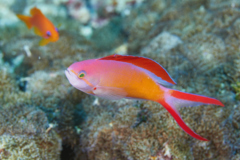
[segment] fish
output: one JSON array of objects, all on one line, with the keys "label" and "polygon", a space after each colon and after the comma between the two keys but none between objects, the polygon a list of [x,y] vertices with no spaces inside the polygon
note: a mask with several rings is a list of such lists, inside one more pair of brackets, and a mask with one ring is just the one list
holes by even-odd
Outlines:
[{"label": "fish", "polygon": [[123,98],[132,99],[138,99],[154,101],[160,103],[172,116],[180,127],[191,136],[199,140],[206,141],[210,141],[202,137],[189,128],[183,120],[178,110],[180,107],[192,107],[205,104],[207,105],[211,104],[220,106],[224,106],[222,102],[214,98],[206,97],[206,96],[188,93],[169,88],[170,87],[176,84],[176,83],[162,66],[153,60],[143,57],[128,55],[118,55],[116,54],[96,59],[91,59],[73,63],[65,70],[65,74],[70,84],[77,89],[91,95],[112,100],[118,100]]},{"label": "fish", "polygon": [[59,39],[59,35],[58,30],[49,19],[47,19],[43,13],[37,8],[35,7],[30,10],[30,12],[31,16],[28,16],[17,14],[17,17],[26,24],[26,25],[30,30],[33,26],[35,34],[43,38],[39,43],[40,46],[42,46],[46,45],[51,42],[55,42]]}]

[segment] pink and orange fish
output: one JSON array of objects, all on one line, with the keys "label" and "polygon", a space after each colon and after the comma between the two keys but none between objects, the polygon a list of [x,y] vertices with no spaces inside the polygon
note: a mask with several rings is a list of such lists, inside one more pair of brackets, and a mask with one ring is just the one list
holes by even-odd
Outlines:
[{"label": "pink and orange fish", "polygon": [[219,100],[205,96],[182,92],[177,90],[167,88],[164,86],[170,86],[176,84],[163,67],[154,61],[148,58],[132,56],[112,55],[97,59],[92,59],[73,63],[65,72],[65,74],[72,86],[88,94],[104,98],[117,100],[122,98],[139,99],[144,99],[154,101],[160,103],[173,117],[181,128],[190,135],[195,138],[204,141],[209,141],[202,137],[189,128],[182,119],[177,109],[180,107],[198,106],[204,104],[212,104],[222,106],[224,106]]},{"label": "pink and orange fish", "polygon": [[46,18],[43,14],[38,8],[35,7],[30,10],[31,17],[23,15],[21,15],[17,14],[17,17],[21,20],[27,25],[28,29],[34,28],[34,31],[35,33],[43,38],[39,43],[40,46],[43,46],[49,43],[50,42],[56,42],[59,38],[58,30],[57,29],[50,20]]}]

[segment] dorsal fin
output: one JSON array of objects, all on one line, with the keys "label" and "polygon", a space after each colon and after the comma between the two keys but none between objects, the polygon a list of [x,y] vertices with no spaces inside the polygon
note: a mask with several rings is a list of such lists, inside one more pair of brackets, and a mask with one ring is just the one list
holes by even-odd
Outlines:
[{"label": "dorsal fin", "polygon": [[39,9],[35,7],[31,9],[30,12],[31,15],[40,14],[42,14],[41,10],[39,10]]},{"label": "dorsal fin", "polygon": [[133,64],[137,66],[145,69],[153,73],[158,77],[159,77],[163,80],[168,82],[174,85],[175,84],[176,84],[172,78],[171,78],[167,72],[161,65],[154,61],[150,59],[143,57],[134,56],[130,56],[120,55],[115,54],[113,55],[112,55],[100,58],[100,60],[112,60],[125,62]]}]

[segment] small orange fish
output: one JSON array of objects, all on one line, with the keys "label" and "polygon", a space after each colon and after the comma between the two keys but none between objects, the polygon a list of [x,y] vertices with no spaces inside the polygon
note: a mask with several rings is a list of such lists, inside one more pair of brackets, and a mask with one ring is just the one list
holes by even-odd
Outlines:
[{"label": "small orange fish", "polygon": [[191,136],[200,140],[209,141],[197,134],[188,127],[182,119],[178,111],[178,107],[183,107],[196,106],[204,104],[212,104],[222,106],[224,106],[219,100],[205,96],[182,92],[177,90],[171,89],[164,87],[176,84],[163,67],[154,61],[148,58],[132,56],[112,55],[97,59],[92,59],[73,63],[65,72],[65,74],[72,86],[86,93],[100,97],[110,99],[119,99],[123,98],[134,99],[144,99],[154,101],[160,103],[173,117],[181,128]]},{"label": "small orange fish", "polygon": [[59,38],[58,30],[57,29],[52,23],[49,19],[46,18],[38,8],[35,7],[30,10],[31,17],[23,15],[21,15],[17,14],[17,17],[21,20],[26,23],[27,26],[30,30],[33,26],[34,27],[34,31],[35,33],[43,38],[39,43],[40,46],[43,46],[49,43],[50,42],[56,42]]}]

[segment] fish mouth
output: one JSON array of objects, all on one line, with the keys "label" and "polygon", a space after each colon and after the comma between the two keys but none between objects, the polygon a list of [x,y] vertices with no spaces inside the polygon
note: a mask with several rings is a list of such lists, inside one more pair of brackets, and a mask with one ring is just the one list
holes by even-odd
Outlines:
[{"label": "fish mouth", "polygon": [[78,78],[69,68],[65,70],[65,74],[67,78],[71,85],[72,83],[73,87],[74,85],[78,84],[79,79]]},{"label": "fish mouth", "polygon": [[73,74],[69,69],[66,69],[65,72],[65,74],[69,81],[70,81],[70,78],[73,78],[74,75]]},{"label": "fish mouth", "polygon": [[65,73],[66,76],[70,74],[68,68],[67,70],[66,68]]}]

